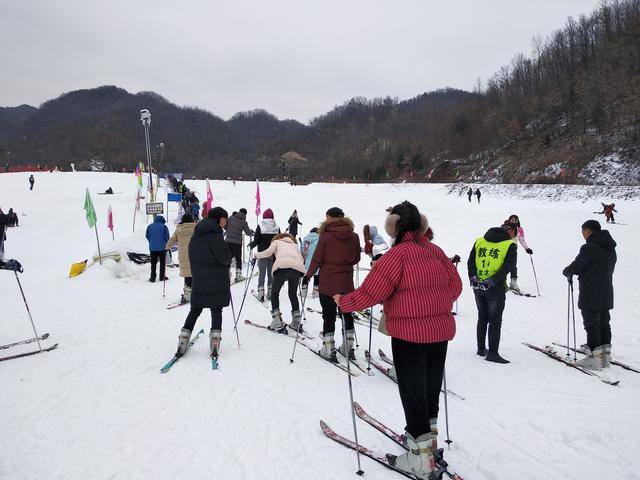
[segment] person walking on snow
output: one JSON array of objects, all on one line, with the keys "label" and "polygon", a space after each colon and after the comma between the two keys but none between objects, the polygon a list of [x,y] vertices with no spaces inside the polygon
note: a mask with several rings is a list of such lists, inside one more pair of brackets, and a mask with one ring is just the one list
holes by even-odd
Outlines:
[{"label": "person walking on snow", "polygon": [[378,234],[377,227],[368,225],[365,225],[363,229],[363,234],[365,246],[364,247],[364,252],[371,257],[373,257],[373,250],[374,246],[378,245],[378,253],[382,250],[386,250],[388,246],[386,242],[382,236]]},{"label": "person walking on snow", "polygon": [[618,213],[616,209],[615,208],[615,203],[609,204],[609,205],[602,203],[603,211],[598,213],[602,214],[605,213],[606,223],[615,223],[615,221],[614,212]]},{"label": "person walking on snow", "polygon": [[18,227],[19,225],[19,220],[17,215],[14,211],[13,208],[10,208],[6,215],[6,222],[8,227]]},{"label": "person walking on snow", "polygon": [[226,224],[226,233],[225,240],[227,243],[232,256],[235,260],[235,283],[244,280],[242,273],[242,232],[251,237],[254,235],[254,231],[250,229],[246,220],[247,209],[242,208],[237,212],[235,212],[228,220]]},{"label": "person walking on snow", "polygon": [[480,204],[481,194],[481,192],[479,188],[476,188],[475,193],[475,194],[477,198],[478,204]]},{"label": "person walking on snow", "polygon": [[[305,236],[300,246],[300,250],[305,263],[305,272],[308,270],[319,240],[318,227],[313,227],[307,236]],[[313,276],[314,284],[312,294],[312,298],[317,298],[319,294],[319,273],[317,273]],[[302,299],[306,298],[308,289],[309,280],[304,276],[301,289],[302,293]]]},{"label": "person walking on snow", "polygon": [[473,194],[473,190],[470,186],[467,192],[468,199],[469,203],[471,203]]},{"label": "person walking on snow", "polygon": [[616,249],[617,245],[607,230],[602,230],[599,222],[595,220],[589,220],[582,224],[582,235],[586,242],[573,262],[563,270],[563,274],[571,284],[573,275],[578,275],[579,289],[578,307],[581,311],[587,336],[587,357],[577,362],[579,366],[595,370],[610,367],[611,345],[610,311],[614,305],[613,299],[614,295],[612,279],[617,259]]},{"label": "person walking on snow", "polygon": [[399,393],[405,416],[408,452],[398,456],[388,456],[391,464],[405,472],[426,479],[437,469],[434,455],[439,455],[437,445],[439,400],[444,371],[448,342],[453,339],[456,329],[454,317],[451,312],[453,304],[462,291],[462,282],[452,262],[439,247],[429,241],[425,234],[428,227],[427,220],[412,203],[406,201],[393,208],[385,223],[385,230],[394,240],[391,249],[378,260],[360,287],[348,295],[335,295],[335,300],[343,312],[361,311],[382,301],[384,307],[386,328],[390,336]]},{"label": "person walking on snow", "polygon": [[160,282],[168,279],[165,274],[166,264],[166,252],[165,247],[170,237],[165,218],[161,215],[157,215],[153,223],[148,226],[146,230],[146,237],[149,244],[151,269],[151,273],[149,281],[153,283],[156,279],[156,267],[159,259],[160,265]]},{"label": "person walking on snow", "polygon": [[28,180],[30,184],[30,190],[33,190],[34,185],[35,181],[33,174],[31,174],[28,179]]},{"label": "person walking on snow", "polygon": [[[323,320],[323,346],[319,352],[322,357],[337,364],[337,356],[334,337],[337,308],[333,296],[339,293],[348,293],[354,290],[353,275],[353,266],[359,263],[361,256],[361,249],[358,235],[354,231],[353,221],[345,217],[344,211],[337,207],[332,207],[326,213],[326,219],[319,228],[318,232],[320,237],[309,267],[305,276],[308,281],[319,270],[320,279],[319,294]],[[352,313],[344,313],[346,330],[340,350],[345,356],[355,359],[354,347],[355,335]]]},{"label": "person walking on snow", "polygon": [[[488,230],[483,237],[477,239],[470,253],[467,264],[469,279],[474,292],[478,312],[477,331],[477,355],[486,356],[486,360],[491,362],[505,364],[510,362],[499,355],[498,351],[500,342],[502,318],[506,299],[506,277],[510,273],[514,279],[517,275],[517,246],[513,241],[517,233],[517,227],[512,224],[506,224],[501,227],[495,227]],[[489,348],[488,354],[485,345],[487,333],[488,328]]]},{"label": "person walking on snow", "polygon": [[214,357],[218,356],[221,340],[223,308],[229,305],[231,297],[229,271],[231,260],[231,254],[223,236],[223,231],[229,214],[222,207],[215,207],[208,211],[207,217],[195,225],[194,233],[189,244],[188,253],[192,276],[191,306],[183,327],[180,333],[176,356],[182,356],[187,350],[196,321],[204,308],[209,308],[211,313],[210,348],[210,354]]},{"label": "person walking on snow", "polygon": [[[532,255],[533,251],[526,242],[524,230],[520,223],[518,215],[512,214],[507,221],[504,222],[505,226],[511,224],[516,226],[517,230],[516,239],[514,239],[514,243],[519,244],[524,248],[527,254]],[[510,280],[509,289],[517,293],[521,291],[517,283],[517,270],[513,271],[515,272],[510,272]]]},{"label": "person walking on snow", "polygon": [[[247,247],[251,250],[257,247],[258,252],[266,250],[271,244],[272,240],[276,235],[281,233],[280,227],[275,223],[273,211],[268,207],[263,213],[263,219],[260,225],[257,226],[254,237]],[[265,302],[265,275],[267,278],[267,290],[266,299],[271,300],[272,284],[272,273],[273,257],[267,258],[260,258],[257,260],[259,272],[258,281],[258,297],[261,302]]]},{"label": "person walking on snow", "polygon": [[267,249],[256,253],[256,258],[268,258],[275,255],[275,260],[272,267],[273,279],[273,289],[271,297],[271,309],[272,321],[268,329],[287,334],[287,326],[283,321],[279,306],[279,293],[285,282],[288,282],[288,294],[292,309],[292,321],[288,327],[295,331],[299,329],[302,331],[301,322],[301,315],[297,293],[301,278],[306,271],[302,256],[292,235],[284,233],[275,236]]},{"label": "person walking on snow", "polygon": [[181,303],[190,303],[192,282],[192,276],[188,251],[189,243],[193,235],[196,224],[191,214],[187,213],[182,216],[181,223],[177,225],[173,235],[170,238],[165,246],[166,250],[170,250],[174,245],[178,244],[179,268],[179,275],[184,278],[184,282],[183,293],[180,300]]},{"label": "person walking on snow", "polygon": [[294,240],[296,240],[298,232],[298,225],[302,225],[298,218],[297,210],[294,210],[288,221],[288,231],[294,238]]}]

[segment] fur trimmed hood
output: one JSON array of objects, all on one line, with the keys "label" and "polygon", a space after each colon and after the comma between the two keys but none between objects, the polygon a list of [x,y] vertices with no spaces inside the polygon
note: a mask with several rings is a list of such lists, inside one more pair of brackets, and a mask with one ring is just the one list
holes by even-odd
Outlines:
[{"label": "fur trimmed hood", "polygon": [[343,230],[349,229],[349,235],[354,232],[354,224],[349,217],[328,217],[325,221],[321,223],[318,229],[318,234],[322,234],[326,231],[336,232],[336,236],[340,237],[340,231],[345,231]]}]

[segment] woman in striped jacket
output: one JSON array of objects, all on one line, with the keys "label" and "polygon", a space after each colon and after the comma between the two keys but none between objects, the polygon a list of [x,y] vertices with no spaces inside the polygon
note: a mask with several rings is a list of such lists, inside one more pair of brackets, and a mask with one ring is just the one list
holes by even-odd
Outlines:
[{"label": "woman in striped jacket", "polygon": [[359,311],[383,302],[386,319],[386,327],[392,339],[392,348],[400,395],[406,419],[406,431],[410,450],[404,455],[389,458],[398,467],[421,478],[427,478],[435,469],[434,455],[437,451],[437,420],[439,405],[439,395],[442,382],[448,342],[453,339],[456,329],[451,307],[462,290],[461,280],[451,261],[438,246],[430,242],[426,235],[428,221],[413,204],[406,201],[392,208],[385,225],[386,232],[394,239],[393,246],[377,263],[358,289],[346,295],[336,295],[334,299],[343,312]]}]

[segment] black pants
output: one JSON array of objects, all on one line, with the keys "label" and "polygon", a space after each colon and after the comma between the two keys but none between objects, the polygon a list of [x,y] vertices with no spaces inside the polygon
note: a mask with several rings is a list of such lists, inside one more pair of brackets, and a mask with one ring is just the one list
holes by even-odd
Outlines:
[{"label": "black pants", "polygon": [[288,294],[292,309],[292,311],[299,311],[299,304],[297,295],[297,291],[300,279],[303,274],[295,269],[288,268],[286,269],[279,269],[274,272],[271,297],[272,310],[279,309],[279,293],[285,282],[288,282]]},{"label": "black pants", "polygon": [[583,309],[581,311],[583,318],[583,324],[587,334],[587,342],[590,349],[592,350],[602,345],[611,345],[610,311],[606,310],[597,312]]},{"label": "black pants", "polygon": [[192,277],[184,277],[184,285],[188,287],[192,287]]},{"label": "black pants", "polygon": [[232,256],[235,260],[235,268],[241,270],[242,268],[242,246],[241,244],[231,243],[227,243],[227,245],[230,251]]},{"label": "black pants", "polygon": [[34,182],[31,182],[30,185],[30,190],[33,190],[34,184]]},{"label": "black pants", "polygon": [[477,331],[477,344],[478,348],[485,348],[485,339],[487,335],[487,326],[489,331],[489,352],[498,353],[501,334],[502,315],[505,307],[505,295],[503,292],[498,296],[484,292],[475,290],[474,292],[478,312]]},{"label": "black pants", "polygon": [[[322,309],[323,325],[323,333],[326,334],[335,332],[335,324],[337,312],[337,306],[333,298],[330,296],[320,293],[319,298]],[[351,313],[344,313],[346,331],[354,329],[353,317]]]},{"label": "black pants", "polygon": [[166,262],[166,255],[165,251],[150,251],[151,275],[150,279],[155,280],[156,278],[156,267],[159,260],[160,263],[160,277],[161,281],[165,276]]},{"label": "black pants", "polygon": [[413,343],[396,338],[392,338],[392,350],[398,383],[398,387],[406,421],[405,431],[411,434],[415,438],[426,433],[430,432],[430,418],[437,418],[439,410],[439,399],[444,371],[448,342],[429,343],[425,344]]},{"label": "black pants", "polygon": [[[196,322],[203,310],[203,308],[197,307],[191,307],[188,315],[185,321],[183,328],[193,332],[193,330]],[[211,326],[211,330],[222,330],[222,307],[210,307],[212,321]]]}]

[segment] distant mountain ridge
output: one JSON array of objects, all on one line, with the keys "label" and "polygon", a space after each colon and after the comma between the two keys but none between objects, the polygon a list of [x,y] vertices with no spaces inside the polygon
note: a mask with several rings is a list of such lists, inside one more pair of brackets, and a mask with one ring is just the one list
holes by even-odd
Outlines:
[{"label": "distant mountain ridge", "polygon": [[[144,107],[152,113],[151,140],[154,146],[163,141],[165,149],[162,159],[157,149],[154,165],[161,170],[214,177],[269,178],[291,173],[299,178],[380,181],[404,179],[411,181],[518,183],[575,183],[640,184],[640,0],[626,0],[601,4],[591,15],[567,20],[566,25],[543,42],[536,42],[536,53],[530,57],[518,55],[475,92],[446,89],[422,94],[409,100],[355,98],[312,120],[308,126],[294,120],[280,120],[262,109],[239,113],[226,121],[201,109],[178,106],[152,92],[130,93],[113,85],[70,92],[39,106],[0,107],[0,164],[44,164],[68,169],[70,162],[84,168],[93,160],[100,160],[111,170],[130,169],[137,161],[145,159],[144,136],[138,113]],[[303,170],[286,171],[279,160],[283,154],[292,150],[308,159]]]}]

